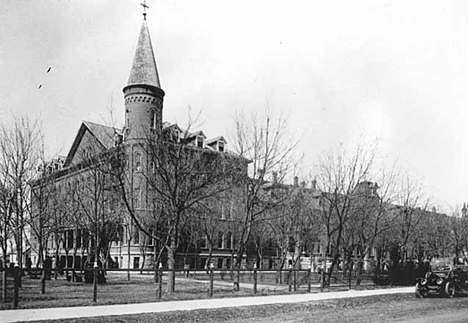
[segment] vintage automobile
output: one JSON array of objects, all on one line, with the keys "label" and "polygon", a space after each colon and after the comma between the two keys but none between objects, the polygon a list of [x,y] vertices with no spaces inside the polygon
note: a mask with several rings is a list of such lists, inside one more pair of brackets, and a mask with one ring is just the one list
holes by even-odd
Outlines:
[{"label": "vintage automobile", "polygon": [[450,267],[440,268],[427,272],[425,277],[419,280],[415,287],[415,292],[417,297],[423,298],[429,295],[442,295],[451,298],[464,291],[468,291],[468,266],[461,266],[451,269]]}]

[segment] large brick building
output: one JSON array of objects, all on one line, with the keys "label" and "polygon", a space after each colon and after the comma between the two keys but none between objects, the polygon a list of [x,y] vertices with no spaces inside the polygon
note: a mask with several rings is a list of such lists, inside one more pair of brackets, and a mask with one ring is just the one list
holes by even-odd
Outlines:
[{"label": "large brick building", "polygon": [[[78,267],[94,261],[96,242],[99,246],[100,260],[114,266],[136,268],[153,266],[156,257],[164,265],[167,261],[167,254],[164,250],[163,235],[153,233],[165,225],[174,225],[163,230],[188,230],[183,224],[164,224],[163,213],[167,218],[172,201],[162,198],[154,179],[163,155],[180,163],[182,159],[193,159],[178,168],[207,168],[208,173],[191,181],[200,184],[200,178],[209,178],[215,171],[207,165],[227,168],[226,161],[239,173],[247,177],[247,161],[237,157],[226,149],[227,142],[223,136],[208,138],[201,130],[183,129],[176,124],[163,122],[163,103],[165,93],[161,86],[145,15],[144,17],[127,85],[123,89],[125,105],[125,124],[123,129],[87,121],[82,122],[68,155],[45,166],[41,177],[33,184],[33,203],[37,213],[46,212],[38,209],[43,196],[42,191],[47,186],[53,186],[57,216],[53,221],[50,215],[51,209],[49,204],[48,224],[54,221],[53,228],[41,236],[33,233],[31,241],[32,251],[31,256],[33,264],[37,262],[40,253],[50,256],[63,266]],[[222,190],[225,197],[221,203],[219,197],[210,199],[205,188],[200,188],[192,194],[207,194],[206,200],[215,205],[210,209],[220,211],[208,215],[219,219],[214,226],[211,239],[207,239],[205,234],[194,235],[190,230],[178,233],[176,237],[191,236],[189,240],[177,242],[176,254],[184,254],[177,257],[175,267],[182,267],[185,263],[193,267],[204,267],[208,259],[219,266],[229,266],[233,253],[234,237],[229,227],[233,226],[232,206],[226,191],[234,191],[225,185]],[[117,154],[124,159],[117,177],[101,165],[109,163]],[[189,169],[180,176],[187,177],[192,176],[194,171]],[[195,185],[185,181],[182,185]],[[174,150],[179,150],[179,155],[174,155]]]}]

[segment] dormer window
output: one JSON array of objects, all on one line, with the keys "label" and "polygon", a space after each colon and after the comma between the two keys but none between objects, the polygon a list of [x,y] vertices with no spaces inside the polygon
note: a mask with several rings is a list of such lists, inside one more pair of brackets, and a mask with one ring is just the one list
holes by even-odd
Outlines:
[{"label": "dormer window", "polygon": [[203,146],[204,138],[201,136],[197,136],[196,141],[196,143],[197,147],[202,148],[203,148]]},{"label": "dormer window", "polygon": [[225,151],[226,140],[221,136],[208,140],[205,141],[205,145],[216,151],[223,152]]}]

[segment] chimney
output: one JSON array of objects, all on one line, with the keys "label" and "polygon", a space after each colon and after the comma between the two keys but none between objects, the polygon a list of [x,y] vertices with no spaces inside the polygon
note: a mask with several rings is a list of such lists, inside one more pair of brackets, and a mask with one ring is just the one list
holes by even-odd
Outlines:
[{"label": "chimney", "polygon": [[304,181],[301,182],[301,187],[304,188],[306,187],[306,182]]},{"label": "chimney", "polygon": [[272,174],[273,178],[273,183],[276,184],[277,184],[278,179],[277,174],[277,172],[273,172]]},{"label": "chimney", "polygon": [[295,187],[299,186],[299,180],[298,176],[294,176],[294,185]]},{"label": "chimney", "polygon": [[314,179],[313,181],[312,179],[311,186],[312,190],[314,190],[315,192],[316,188],[317,181]]}]

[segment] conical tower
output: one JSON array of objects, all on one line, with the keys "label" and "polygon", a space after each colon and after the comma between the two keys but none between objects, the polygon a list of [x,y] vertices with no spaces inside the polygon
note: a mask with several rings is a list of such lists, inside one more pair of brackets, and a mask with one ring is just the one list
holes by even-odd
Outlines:
[{"label": "conical tower", "polygon": [[142,25],[127,86],[123,88],[125,103],[125,126],[124,141],[133,140],[146,139],[151,134],[160,135],[162,128],[162,118],[163,100],[165,93],[161,88],[153,50],[145,14]]}]

